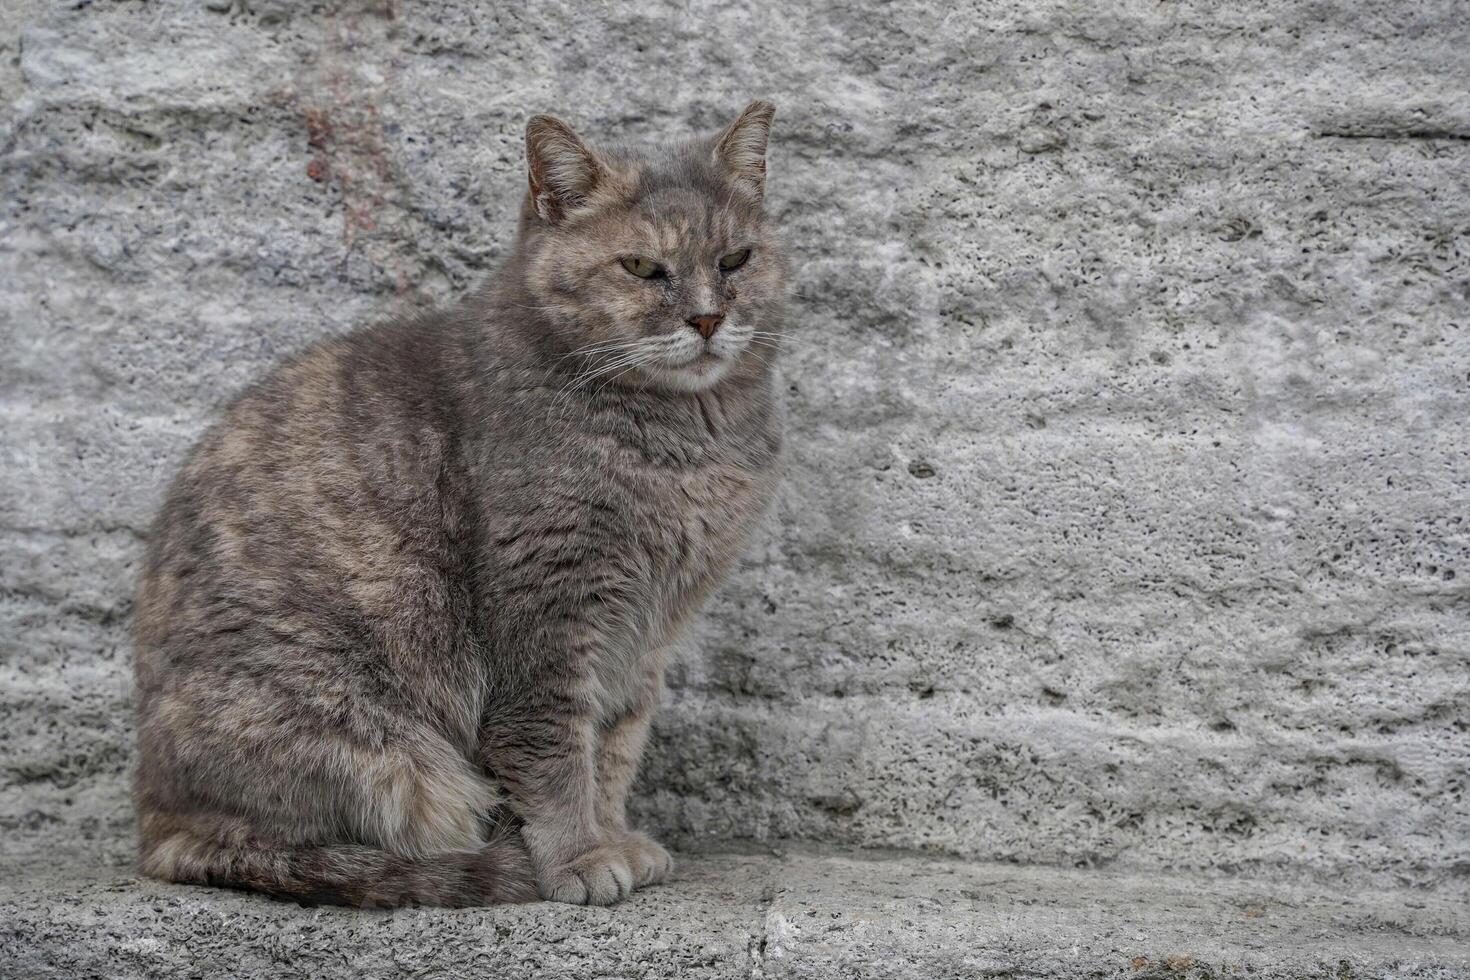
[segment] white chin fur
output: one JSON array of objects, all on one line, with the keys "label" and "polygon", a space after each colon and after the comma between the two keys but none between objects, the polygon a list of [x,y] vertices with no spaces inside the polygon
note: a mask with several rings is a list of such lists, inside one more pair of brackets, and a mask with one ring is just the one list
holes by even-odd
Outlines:
[{"label": "white chin fur", "polygon": [[732,363],[730,359],[723,358],[695,366],[676,368],[657,368],[651,370],[653,383],[666,390],[685,392],[699,392],[714,386],[728,371]]}]

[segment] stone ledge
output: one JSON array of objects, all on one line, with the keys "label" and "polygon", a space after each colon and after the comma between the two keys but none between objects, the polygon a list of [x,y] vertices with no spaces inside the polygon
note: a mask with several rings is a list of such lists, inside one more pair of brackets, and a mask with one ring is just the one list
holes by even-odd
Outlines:
[{"label": "stone ledge", "polygon": [[459,911],[417,909],[381,912],[301,907],[240,893],[163,885],[72,860],[12,869],[0,885],[0,975],[17,978],[342,977],[731,978],[735,977],[900,978],[1211,978],[1462,978],[1470,976],[1470,922],[1462,895],[1408,890],[1360,890],[1178,875],[1135,875],[960,862],[922,856],[804,850],[683,854],[674,880],[614,908],[579,908],[546,904]]}]

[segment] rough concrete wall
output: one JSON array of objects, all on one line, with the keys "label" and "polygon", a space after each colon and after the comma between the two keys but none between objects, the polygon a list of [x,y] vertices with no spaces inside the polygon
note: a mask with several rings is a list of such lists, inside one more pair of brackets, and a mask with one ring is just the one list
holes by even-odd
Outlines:
[{"label": "rough concrete wall", "polygon": [[1470,20],[1457,0],[1290,2],[681,3],[648,5],[385,3],[313,11],[282,0],[60,4],[28,0],[2,14],[0,324],[4,482],[0,503],[0,823],[14,848],[128,832],[127,620],[135,562],[166,479],[220,402],[288,351],[377,316],[465,291],[503,256],[521,186],[520,130],[531,111],[556,110],[592,132],[642,137],[714,126],[756,94],[779,102],[771,200],[793,243],[798,313],[788,368],[791,470],[776,514],[674,674],[638,805],[654,828],[670,836],[799,837],[1028,861],[1166,868],[1368,870],[1419,882],[1463,874],[1469,865],[1470,475],[1466,392],[1470,382]]}]

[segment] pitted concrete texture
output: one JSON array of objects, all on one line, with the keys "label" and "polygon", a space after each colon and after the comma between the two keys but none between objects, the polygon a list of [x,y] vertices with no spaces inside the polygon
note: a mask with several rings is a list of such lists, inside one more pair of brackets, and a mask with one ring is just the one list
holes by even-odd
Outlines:
[{"label": "pitted concrete texture", "polygon": [[[791,464],[778,507],[676,668],[637,801],[642,822],[676,844],[730,838],[922,849],[973,859],[1181,874],[1362,875],[1381,885],[1462,888],[1470,871],[1470,400],[1470,19],[1461,0],[854,2],[530,3],[234,0],[68,3],[9,0],[0,12],[0,645],[0,830],[66,843],[130,834],[124,783],[131,743],[126,635],[135,565],[167,478],[223,401],[289,351],[373,318],[465,292],[505,254],[522,185],[522,127],[530,112],[557,111],[594,136],[650,137],[714,128],[756,95],[778,102],[770,205],[789,233],[796,289],[785,380]],[[55,910],[62,936],[82,935],[94,906],[171,925],[173,892],[112,890],[79,874],[49,886],[84,896]],[[190,895],[177,908],[211,923],[285,921],[287,911]],[[626,910],[545,921],[649,922]],[[1165,955],[1173,946],[1119,941],[1118,955]],[[542,911],[495,913],[476,922],[542,921]],[[648,903],[702,901],[670,888]]]},{"label": "pitted concrete texture", "polygon": [[977,978],[1216,980],[1228,978],[1448,980],[1470,976],[1470,926],[1464,905],[1397,888],[1355,893],[1216,880],[1200,875],[1120,875],[885,855],[795,850],[786,854],[722,853],[683,855],[674,880],[610,909],[541,904],[486,909],[373,912],[333,908],[309,909],[240,893],[161,885],[97,863],[54,862],[0,884],[0,969],[14,978],[141,980],[210,976],[315,980],[332,977],[555,978],[830,978],[834,980],[971,980]]}]

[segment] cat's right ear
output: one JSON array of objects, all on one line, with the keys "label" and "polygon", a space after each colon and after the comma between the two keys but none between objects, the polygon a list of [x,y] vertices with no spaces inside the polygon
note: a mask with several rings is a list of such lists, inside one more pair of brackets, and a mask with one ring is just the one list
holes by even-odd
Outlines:
[{"label": "cat's right ear", "polygon": [[528,175],[531,198],[535,210],[542,219],[552,223],[561,221],[572,211],[585,204],[604,173],[596,157],[569,126],[557,118],[547,115],[535,115],[527,122],[526,135]]}]

